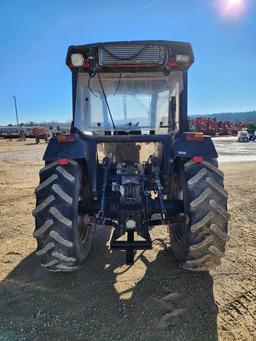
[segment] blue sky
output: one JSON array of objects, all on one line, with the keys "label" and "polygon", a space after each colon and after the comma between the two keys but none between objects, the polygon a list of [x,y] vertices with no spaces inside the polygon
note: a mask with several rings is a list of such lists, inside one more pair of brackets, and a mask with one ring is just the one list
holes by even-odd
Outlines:
[{"label": "blue sky", "polygon": [[66,121],[71,119],[71,74],[65,65],[66,49],[70,45],[101,41],[149,39],[159,39],[189,41],[194,46],[195,62],[190,71],[189,78],[189,114],[196,114],[232,111],[256,110],[256,0],[235,0],[235,2],[243,2],[245,9],[241,15],[236,16],[230,11],[224,14],[218,6],[218,2],[223,4],[233,0],[101,0],[88,1],[84,0],[0,0],[0,124],[15,123],[15,115],[12,95],[17,97],[19,113],[21,122],[58,120]]}]

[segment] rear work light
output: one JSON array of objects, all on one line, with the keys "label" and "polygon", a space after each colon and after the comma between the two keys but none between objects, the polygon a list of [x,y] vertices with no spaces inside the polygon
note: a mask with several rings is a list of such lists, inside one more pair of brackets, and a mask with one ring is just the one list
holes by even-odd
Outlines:
[{"label": "rear work light", "polygon": [[190,61],[190,56],[186,55],[177,55],[174,57],[172,57],[168,64],[169,67],[176,68],[181,64],[188,64]]},{"label": "rear work light", "polygon": [[177,63],[189,63],[190,59],[190,56],[188,55],[177,55],[176,58]]},{"label": "rear work light", "polygon": [[57,142],[62,143],[67,143],[74,142],[76,139],[76,135],[72,134],[60,134],[58,135],[57,136]]},{"label": "rear work light", "polygon": [[201,132],[185,132],[184,135],[186,140],[191,141],[202,141],[204,137],[204,134]]},{"label": "rear work light", "polygon": [[84,58],[82,54],[76,53],[74,54],[72,54],[71,57],[71,62],[72,66],[77,67],[82,66],[84,62]]}]

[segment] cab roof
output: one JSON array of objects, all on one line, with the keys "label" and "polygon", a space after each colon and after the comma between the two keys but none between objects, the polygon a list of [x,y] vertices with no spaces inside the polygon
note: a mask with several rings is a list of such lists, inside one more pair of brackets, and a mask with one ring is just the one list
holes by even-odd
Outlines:
[{"label": "cab roof", "polygon": [[[140,40],[138,41],[125,41],[103,42],[93,43],[81,45],[73,45],[69,46],[66,59],[66,63],[71,69],[71,55],[76,54],[81,54],[85,59],[89,59],[96,58],[98,65],[103,53],[107,54],[110,60],[112,55],[113,66],[115,64],[114,59],[115,57],[117,61],[124,60],[123,56],[129,55],[130,51],[136,51],[132,58],[136,55],[137,59],[146,60],[148,56],[152,57],[156,50],[158,46],[162,56],[164,53],[163,59],[165,63],[175,56],[179,55],[183,55],[189,56],[189,63],[186,65],[184,65],[184,69],[188,69],[194,61],[194,56],[191,44],[186,42],[182,42],[162,40]],[[137,61],[136,59],[136,63],[140,63]],[[156,49],[153,51],[154,47]]]}]

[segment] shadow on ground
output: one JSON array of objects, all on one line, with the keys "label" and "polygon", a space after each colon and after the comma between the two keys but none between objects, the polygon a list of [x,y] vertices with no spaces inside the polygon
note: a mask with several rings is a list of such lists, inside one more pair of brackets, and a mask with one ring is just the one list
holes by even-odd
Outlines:
[{"label": "shadow on ground", "polygon": [[110,253],[106,245],[109,235],[97,228],[93,249],[83,269],[73,274],[49,273],[39,268],[37,259],[34,254],[29,255],[7,276],[0,286],[0,340],[156,340],[217,340],[217,329],[216,325],[217,309],[213,296],[213,282],[210,275],[203,273],[192,273],[178,269],[173,258],[168,250],[150,251],[156,253],[155,261],[149,262],[146,253],[142,254],[132,269],[123,266],[126,256],[121,252]]}]

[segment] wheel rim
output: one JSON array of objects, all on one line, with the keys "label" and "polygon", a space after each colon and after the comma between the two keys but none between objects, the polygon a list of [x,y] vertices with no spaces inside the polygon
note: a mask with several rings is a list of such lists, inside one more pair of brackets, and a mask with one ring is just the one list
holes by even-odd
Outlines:
[{"label": "wheel rim", "polygon": [[[185,201],[184,204],[184,209],[185,209],[184,213],[180,214],[179,215],[178,222],[171,227],[172,233],[172,234],[174,241],[180,244],[184,243],[184,239],[186,236],[188,226],[190,218],[189,217],[186,210],[186,206]],[[184,201],[185,199],[184,186],[183,179],[177,175],[176,175],[173,182],[172,187],[172,191],[177,194],[172,197],[175,199],[182,200]]]},{"label": "wheel rim", "polygon": [[[183,190],[182,185],[178,176],[175,176],[172,185],[172,192],[177,194],[173,196],[174,199],[183,200]],[[185,230],[183,225],[178,223],[176,223],[171,227],[172,231],[173,237],[177,242],[181,242],[183,238]],[[185,216],[185,213],[183,214],[179,214],[180,218],[184,218],[182,217]]]},{"label": "wheel rim", "polygon": [[[89,217],[87,214],[78,214],[78,220],[79,236],[81,244],[84,244],[86,241],[89,234],[89,232],[91,225],[90,223],[85,223],[86,216]],[[83,198],[80,194],[79,199],[78,207],[80,206],[79,204],[83,199]],[[80,189],[81,191],[81,188]]]},{"label": "wheel rim", "polygon": [[91,226],[91,224],[87,224],[85,223],[85,219],[86,215],[82,214],[79,214],[78,219],[79,233],[80,241],[83,245],[86,241],[89,233],[89,230]]},{"label": "wheel rim", "polygon": [[172,230],[173,236],[176,241],[180,243],[183,241],[184,233],[185,235],[185,230],[184,225],[180,224],[176,224],[172,226]]}]

